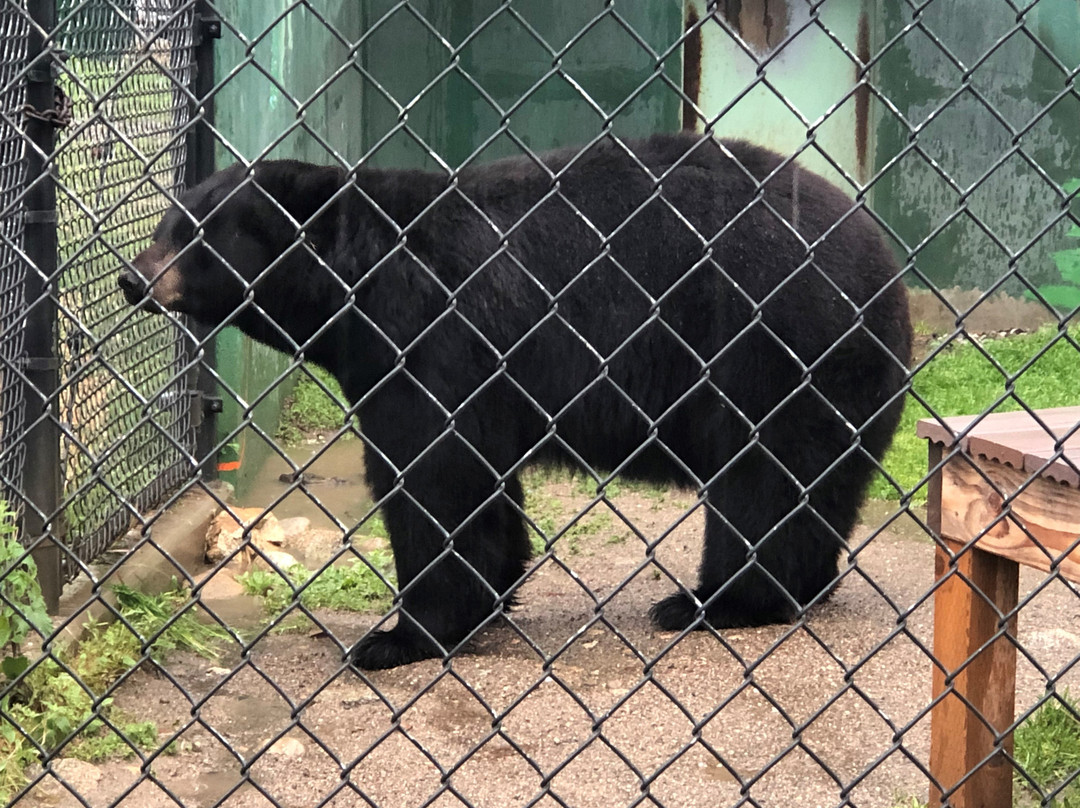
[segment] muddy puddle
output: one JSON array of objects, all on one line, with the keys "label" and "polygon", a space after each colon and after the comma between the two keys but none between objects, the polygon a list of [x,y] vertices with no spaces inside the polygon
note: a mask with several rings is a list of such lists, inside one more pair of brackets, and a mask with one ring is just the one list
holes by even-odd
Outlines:
[{"label": "muddy puddle", "polygon": [[372,501],[364,481],[363,464],[363,442],[354,438],[336,440],[330,443],[307,443],[287,450],[295,465],[303,469],[303,481],[298,485],[291,481],[295,469],[282,458],[275,454],[268,458],[254,480],[238,498],[236,504],[241,507],[270,507],[278,519],[306,517],[315,528],[336,528],[335,519],[348,529],[368,515],[372,507]]}]

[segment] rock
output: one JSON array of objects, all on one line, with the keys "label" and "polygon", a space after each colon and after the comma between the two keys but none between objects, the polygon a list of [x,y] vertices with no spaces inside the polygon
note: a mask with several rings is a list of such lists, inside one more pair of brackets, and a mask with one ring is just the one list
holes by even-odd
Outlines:
[{"label": "rock", "polygon": [[[250,563],[252,557],[251,544],[263,551],[277,550],[284,542],[285,534],[273,513],[263,515],[263,508],[233,508],[231,513],[224,510],[215,517],[207,531],[205,555],[207,562],[216,563],[229,556],[235,555]],[[244,532],[250,525],[249,540],[245,540]]]},{"label": "rock", "polygon": [[1034,646],[1040,646],[1046,648],[1060,648],[1067,649],[1080,647],[1080,634],[1058,627],[1032,630],[1026,642]]},{"label": "rock", "polygon": [[309,518],[301,516],[297,516],[279,520],[279,525],[282,531],[286,543],[290,543],[291,540],[301,536],[309,531],[312,525]]},{"label": "rock", "polygon": [[57,795],[68,794],[72,791],[85,797],[93,792],[102,777],[102,772],[97,765],[72,758],[62,758],[53,761],[50,768],[52,772],[66,783],[67,789],[56,781],[47,777],[42,782],[43,789],[47,792],[52,792],[55,787]]},{"label": "rock", "polygon": [[204,602],[238,597],[244,595],[245,591],[242,585],[236,581],[235,577],[226,568],[216,571],[213,575],[202,580],[201,598]]},{"label": "rock", "polygon": [[302,743],[294,738],[284,737],[275,742],[266,752],[271,755],[278,755],[293,758],[299,758],[304,754],[305,749]]},{"label": "rock", "polygon": [[361,554],[367,554],[376,551],[390,551],[390,543],[386,538],[374,536],[364,536],[362,537],[357,537],[353,545],[354,549]]},{"label": "rock", "polygon": [[289,553],[280,550],[270,549],[262,549],[261,554],[253,554],[252,562],[252,566],[259,569],[272,570],[270,563],[280,571],[285,571],[300,562]]},{"label": "rock", "polygon": [[340,552],[344,548],[341,530],[317,528],[309,530],[290,539],[288,543],[288,549],[304,561],[307,566],[311,568],[320,567]]}]

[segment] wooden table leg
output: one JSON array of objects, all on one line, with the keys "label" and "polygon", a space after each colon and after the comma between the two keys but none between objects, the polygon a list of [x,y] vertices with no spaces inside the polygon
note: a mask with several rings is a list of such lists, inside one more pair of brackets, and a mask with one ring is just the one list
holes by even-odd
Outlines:
[{"label": "wooden table leg", "polygon": [[[1009,613],[1018,605],[1018,563],[971,547],[955,560],[955,571],[937,590],[934,601],[934,653],[939,665],[933,672],[933,692],[935,699],[943,693],[948,693],[932,710],[930,770],[946,796],[931,784],[930,806],[950,805],[954,808],[1000,808],[1012,805],[1012,767],[1000,750],[1012,753],[1013,743],[1011,733],[995,744],[995,734],[1001,735],[1014,721],[1016,647],[1011,641],[1002,635],[979,651],[999,630],[1000,615]],[[936,556],[936,578],[940,580],[951,572],[949,553],[939,546]],[[957,554],[964,545],[943,538],[944,545]],[[1015,616],[1006,629],[1015,638]],[[951,691],[946,677],[951,677]]]}]

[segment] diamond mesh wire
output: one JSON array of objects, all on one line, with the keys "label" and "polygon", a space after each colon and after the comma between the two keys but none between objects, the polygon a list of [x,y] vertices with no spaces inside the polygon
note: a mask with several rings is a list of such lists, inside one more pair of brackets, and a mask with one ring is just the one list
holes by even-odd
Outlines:
[{"label": "diamond mesh wire", "polygon": [[25,428],[19,364],[24,356],[22,313],[25,307],[23,288],[25,266],[19,256],[23,246],[23,215],[21,190],[25,182],[25,143],[21,135],[22,122],[19,113],[25,100],[25,78],[22,71],[26,58],[29,23],[24,8],[16,4],[5,4],[0,10],[0,106],[3,112],[0,122],[0,258],[0,425],[0,480],[9,493],[7,500],[17,508],[21,498],[9,494],[21,490],[22,470],[26,460],[24,448],[18,438]]},{"label": "diamond mesh wire", "polygon": [[[703,480],[657,429],[663,418],[619,387],[618,359],[647,328],[688,351],[687,324],[668,314],[716,242],[753,212],[788,221],[762,185],[720,234],[704,237],[663,191],[670,165],[622,222],[595,222],[561,171],[528,206],[501,216],[470,196],[471,169],[495,156],[520,155],[522,176],[540,169],[546,147],[581,146],[687,125],[712,132],[776,138],[792,197],[804,162],[830,177],[852,197],[843,221],[867,211],[900,255],[903,280],[943,313],[945,325],[923,325],[908,407],[943,416],[919,374],[946,355],[968,349],[1001,386],[996,400],[973,408],[1028,407],[1024,374],[1054,354],[1080,367],[1075,325],[1080,278],[1066,250],[1080,225],[1076,184],[1066,177],[1077,134],[1059,122],[1079,107],[1080,43],[1054,34],[1064,3],[880,3],[872,20],[864,4],[839,2],[577,3],[554,12],[543,3],[325,2],[210,3],[223,18],[212,132],[222,150],[256,167],[283,155],[341,166],[348,197],[358,168],[422,166],[437,175],[427,210],[384,211],[392,244],[370,272],[406,262],[417,290],[438,286],[447,302],[413,333],[375,336],[393,343],[392,371],[340,411],[345,425],[303,451],[283,445],[255,412],[294,373],[306,374],[319,336],[356,313],[357,285],[311,337],[283,337],[286,358],[268,372],[267,390],[242,387],[248,370],[217,373],[222,393],[237,405],[217,448],[249,439],[271,445],[282,471],[248,507],[207,571],[166,566],[181,582],[162,607],[124,589],[102,597],[103,584],[125,579],[130,556],[93,581],[89,603],[131,636],[117,674],[50,646],[4,691],[20,711],[43,678],[62,679],[86,706],[76,719],[45,732],[28,712],[5,713],[2,729],[30,749],[25,804],[296,806],[698,806],[962,804],[963,783],[939,782],[929,748],[930,715],[959,701],[991,740],[985,760],[963,759],[965,779],[988,760],[1024,785],[1032,804],[1076,796],[1075,760],[1048,779],[1007,735],[1048,703],[1079,719],[1064,691],[1080,672],[1080,593],[1061,560],[1022,574],[1017,608],[995,613],[969,660],[935,659],[933,600],[942,588],[970,585],[972,546],[942,541],[940,518],[919,504],[941,467],[878,481],[893,501],[871,507],[843,545],[835,595],[784,626],[664,633],[646,622],[647,604],[692,581],[704,523],[737,521],[703,493],[717,477],[765,468],[773,485],[796,491],[790,510],[747,546],[747,569],[765,541],[818,509],[817,494],[832,471],[867,454],[868,429],[852,424],[850,445],[824,468],[798,473],[798,443],[759,445],[755,467],[741,450]],[[185,328],[130,311],[113,291],[115,271],[138,252],[181,182],[196,8],[189,2],[63,1],[55,37],[69,53],[59,82],[74,102],[75,122],[58,137],[64,502],[73,550],[86,562],[133,520],[136,549],[170,553],[150,504],[178,490],[203,490],[191,460]],[[350,666],[350,649],[385,623],[379,612],[353,616],[313,606],[320,580],[338,580],[334,595],[379,599],[399,621],[419,577],[395,592],[379,510],[401,499],[444,539],[438,557],[421,563],[466,562],[455,543],[493,501],[525,520],[534,547],[515,612],[487,619],[466,653],[373,673]],[[603,386],[648,425],[648,449],[679,465],[695,489],[655,488],[584,463],[578,478],[518,475],[526,456],[497,469],[466,422],[472,404],[503,393],[548,424],[529,453],[547,441],[574,455],[568,424],[575,407]],[[421,395],[446,421],[414,458],[374,441],[357,411],[393,383],[426,386],[414,359],[425,339],[450,333],[500,359],[461,401],[443,402],[430,387]],[[666,405],[673,410],[703,391],[722,400],[752,439],[791,409],[833,407],[813,379],[872,307],[829,287],[850,304],[851,322],[821,324],[836,341],[817,358],[792,357],[801,381],[777,401],[737,401],[706,374]],[[507,371],[532,334],[548,326],[574,332],[600,359],[595,377],[566,401],[551,402]],[[686,226],[705,256],[666,289],[636,279],[619,240],[650,212]],[[492,478],[492,490],[446,526],[405,481],[454,439]],[[514,254],[533,217],[554,205],[597,245],[561,288],[546,288]],[[543,318],[520,335],[488,330],[469,284],[501,265],[549,302]],[[440,245],[423,244],[423,215],[446,210],[493,238],[491,254],[453,285],[434,269]],[[1047,338],[1017,362],[987,340],[981,315],[1003,288],[1051,324]],[[984,650],[1017,649],[1016,719],[982,714],[962,680]],[[576,295],[614,290],[648,308],[639,327],[608,335],[574,309]],[[845,225],[839,221],[808,246],[806,258],[772,289],[742,289],[719,264],[733,300],[759,313],[816,270],[814,251]],[[968,474],[998,495],[979,535],[1022,522],[1022,497],[1044,468],[1004,487],[981,465]],[[313,569],[289,574],[274,519],[299,498],[324,527],[288,546]],[[189,617],[222,628],[220,658],[164,653]],[[717,361],[786,346],[781,329],[752,320],[716,352]],[[335,491],[358,487],[362,454],[378,454],[393,473],[380,498],[335,503]],[[211,333],[277,306],[247,277],[243,302]],[[250,565],[249,586],[266,597],[270,616],[236,610],[235,575]],[[994,83],[1003,59],[1034,64],[1037,89]],[[304,223],[296,193],[270,205],[282,228]],[[79,765],[103,738],[133,759]],[[313,255],[323,246],[313,226],[287,249]],[[341,476],[318,477],[339,450],[348,458]],[[701,66],[720,47],[726,81]],[[1061,434],[1047,465],[1061,459],[1075,426]],[[964,139],[986,145],[989,156],[961,153]],[[355,594],[369,568],[377,594]]]},{"label": "diamond mesh wire", "polygon": [[[117,304],[116,267],[139,251],[167,204],[162,192],[174,192],[182,186],[186,160],[187,89],[191,80],[193,13],[190,3],[163,2],[59,4],[57,40],[67,55],[58,84],[73,101],[73,120],[58,146],[60,287],[61,417],[64,427],[63,487],[70,548],[84,561],[92,560],[129,526],[131,506],[144,509],[159,501],[185,479],[192,442],[185,364],[188,350],[181,332],[168,323],[127,317]],[[68,576],[78,574],[78,566],[70,565]]]}]

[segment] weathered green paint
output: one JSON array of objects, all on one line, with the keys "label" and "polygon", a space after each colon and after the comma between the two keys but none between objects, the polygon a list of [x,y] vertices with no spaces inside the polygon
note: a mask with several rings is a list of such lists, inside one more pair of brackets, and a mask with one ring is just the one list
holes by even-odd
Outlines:
[{"label": "weathered green paint", "polygon": [[[227,0],[215,4],[226,23],[216,54],[216,79],[223,83],[216,96],[216,128],[221,136],[216,161],[221,167],[241,158],[249,160],[262,156],[299,159],[322,163],[333,162],[335,150],[347,162],[358,158],[359,144],[354,136],[360,113],[359,82],[354,70],[333,81],[333,72],[348,61],[349,48],[302,5],[280,17],[293,4],[287,0],[264,0],[258,3]],[[228,444],[219,459],[224,463],[241,462],[238,469],[221,472],[243,492],[272,448],[269,442],[250,426],[236,433],[242,424],[253,422],[265,435],[274,436],[283,402],[292,385],[290,359],[250,341],[234,329],[226,329],[217,340],[218,372],[229,388],[223,392],[225,409],[219,420],[219,438]],[[322,14],[349,42],[359,35],[359,9],[353,0],[325,0],[319,4]]]},{"label": "weathered green paint", "polygon": [[[621,23],[600,0],[554,5],[544,0],[515,1],[512,14],[496,0],[445,2],[422,0],[409,4],[431,24],[427,27],[392,0],[365,1],[363,28],[368,33],[359,54],[367,79],[362,118],[365,144],[373,149],[370,165],[440,167],[413,135],[433,149],[450,169],[466,164],[474,154],[482,160],[523,152],[503,131],[507,126],[528,148],[539,150],[584,142],[607,128],[624,137],[679,128],[680,98],[663,80],[664,75],[677,87],[681,81],[681,53],[677,48],[659,65],[656,56],[669,50],[682,33],[682,0],[616,5]],[[645,45],[635,40],[623,25],[633,29]]]},{"label": "weathered green paint", "polygon": [[[821,155],[824,151],[857,184],[866,180],[866,167],[859,165],[856,143],[856,102],[852,92],[856,85],[858,67],[852,56],[857,53],[859,15],[864,9],[864,0],[838,0],[820,5],[816,13],[820,24],[812,22],[810,6],[803,2],[787,2],[786,24],[769,36],[769,43],[783,42],[790,34],[801,31],[778,51],[767,43],[754,41],[749,31],[756,21],[747,16],[771,14],[777,20],[776,4],[745,2],[740,7],[741,19],[727,20],[716,4],[700,0],[690,0],[689,5],[701,23],[701,90],[698,106],[706,119],[697,121],[699,132],[707,126],[716,136],[742,138],[790,155],[811,139],[821,149],[807,148],[798,159],[800,164],[833,180],[853,195],[858,189]],[[740,44],[719,21],[723,20],[730,29],[745,28],[746,41]]]},{"label": "weathered green paint", "polygon": [[[778,51],[746,40],[750,53],[717,21],[737,29],[740,20],[726,20],[722,14],[767,15],[774,22],[783,17],[778,3],[753,0],[720,5],[690,0],[689,7],[703,20],[700,106],[712,131],[721,136],[743,137],[790,154],[810,138],[857,183],[848,182],[814,147],[801,152],[800,163],[829,177],[851,193],[868,186],[873,207],[899,237],[898,253],[916,252],[916,266],[934,285],[989,289],[1005,276],[1014,278],[1000,288],[1017,295],[1026,289],[1010,272],[1018,273],[1038,287],[1062,283],[1052,254],[1070,246],[1067,220],[1042,231],[1062,212],[1063,198],[1055,186],[1080,176],[1080,99],[1065,90],[1080,63],[1080,5],[1073,0],[1039,0],[1023,15],[1024,31],[1017,27],[1016,11],[1007,3],[967,0],[926,4],[916,13],[908,5],[887,0],[838,0],[817,6],[818,18]],[[855,96],[860,14],[869,34],[867,57],[876,59],[870,77],[875,88],[899,109],[901,118],[872,95],[867,120],[857,121]],[[803,27],[813,13],[807,3],[788,1],[785,27],[772,42]],[[919,23],[893,42],[917,14]],[[970,89],[957,93],[970,69]],[[1030,161],[1012,151],[1018,144]],[[764,64],[767,84],[758,74]]]},{"label": "weathered green paint", "polygon": [[[218,165],[263,156],[365,165],[440,168],[427,149],[432,149],[449,169],[465,164],[473,157],[485,160],[522,151],[500,128],[506,123],[528,148],[543,149],[587,141],[606,127],[624,137],[678,128],[681,100],[662,79],[681,85],[681,52],[676,48],[662,64],[624,29],[602,0],[554,6],[544,0],[515,1],[512,15],[496,0],[418,0],[406,6],[389,0],[321,0],[317,8],[341,39],[305,6],[286,0],[222,0],[215,5],[226,22],[217,53],[216,127],[221,136]],[[243,490],[271,447],[250,426],[235,434],[256,399],[249,419],[272,436],[289,383],[282,381],[290,362],[228,330],[218,340],[219,372],[233,393],[226,391],[220,436],[231,444],[221,460],[242,460],[239,471],[223,474]],[[682,33],[682,0],[617,5],[619,16],[657,53],[668,51]]]},{"label": "weathered green paint", "polygon": [[222,86],[216,97],[216,126],[223,139],[218,158],[228,163],[238,155],[250,160],[257,157],[292,158],[324,163],[333,161],[336,152],[343,160],[354,161],[359,155],[355,129],[361,113],[359,76],[348,65],[352,41],[359,37],[360,7],[351,0],[322,0],[317,7],[336,33],[305,7],[286,0],[266,0],[260,3],[228,0],[215,4],[227,23],[216,51],[217,77]]},{"label": "weathered green paint", "polygon": [[[878,86],[897,105],[903,119],[878,104],[876,164],[885,171],[874,192],[875,208],[910,248],[917,249],[917,266],[935,285],[987,289],[1014,271],[1038,287],[1062,282],[1051,255],[1069,245],[1067,221],[1039,235],[1062,209],[1064,199],[1054,187],[1080,175],[1080,101],[1071,93],[1059,98],[1080,63],[1080,5],[1073,0],[1039,0],[1024,16],[1026,31],[1017,29],[1016,11],[1006,3],[981,0],[956,0],[927,5],[918,18],[941,44],[916,27],[885,51],[875,75]],[[912,22],[912,10],[905,4],[882,1],[876,48],[881,48]],[[1026,288],[1014,278],[1000,288],[1018,295]],[[970,70],[969,89],[955,95]],[[955,63],[942,51],[942,44],[957,59]],[[1031,162],[1012,150],[1018,145]],[[1080,204],[1073,202],[1073,212],[1080,215]],[[903,152],[914,142],[919,150]]]}]

